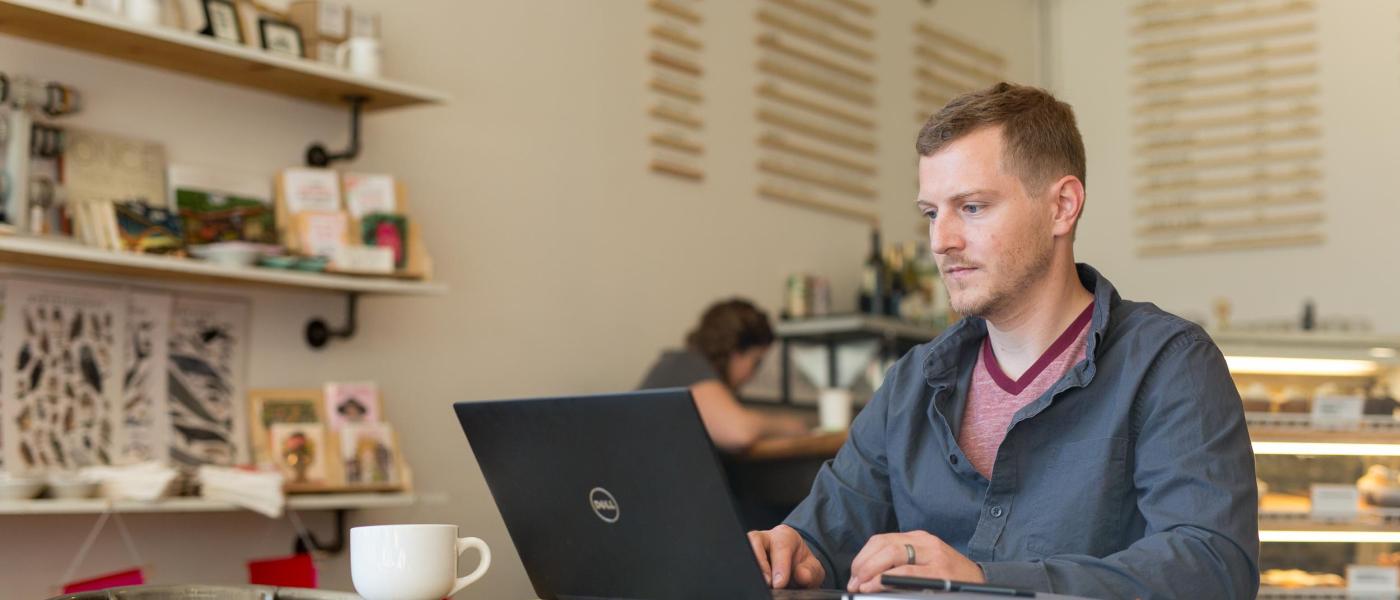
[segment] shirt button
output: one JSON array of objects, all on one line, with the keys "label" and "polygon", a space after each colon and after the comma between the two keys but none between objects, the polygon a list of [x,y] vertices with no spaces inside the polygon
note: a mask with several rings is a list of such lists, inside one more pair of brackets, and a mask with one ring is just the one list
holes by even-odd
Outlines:
[{"label": "shirt button", "polygon": [[1003,509],[999,506],[995,506],[990,509],[990,515],[994,518],[998,518],[1002,517],[1003,513]]},{"label": "shirt button", "polygon": [[958,465],[959,461],[959,460],[956,455],[950,454],[949,457],[950,464],[954,465],[954,466]]}]

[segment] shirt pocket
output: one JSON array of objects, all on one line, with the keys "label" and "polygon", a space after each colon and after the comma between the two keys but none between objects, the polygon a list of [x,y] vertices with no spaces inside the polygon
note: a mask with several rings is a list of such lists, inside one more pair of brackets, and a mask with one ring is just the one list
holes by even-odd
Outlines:
[{"label": "shirt pocket", "polygon": [[1017,498],[1017,505],[1030,510],[1025,537],[1026,549],[1036,557],[1064,554],[1081,554],[1102,556],[1121,549],[1116,547],[1124,537],[1121,530],[1131,506],[1132,480],[1127,458],[1129,444],[1126,438],[1111,437],[1081,440],[1054,446],[1041,454],[1043,461],[1032,461],[1026,494]]}]

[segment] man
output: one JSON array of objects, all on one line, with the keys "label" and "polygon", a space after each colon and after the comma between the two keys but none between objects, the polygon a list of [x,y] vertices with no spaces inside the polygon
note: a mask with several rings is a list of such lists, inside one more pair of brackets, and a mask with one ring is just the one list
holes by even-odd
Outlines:
[{"label": "man", "polygon": [[858,592],[879,591],[881,574],[947,578],[1099,598],[1255,598],[1258,585],[1257,495],[1253,459],[1241,403],[1219,350],[1201,328],[1148,304],[1126,301],[1092,268],[1074,263],[1073,238],[1084,205],[1085,154],[1072,109],[1043,90],[1004,83],[954,99],[930,119],[918,136],[919,210],[929,218],[929,239],[955,311],[967,317],[901,359],[853,425],[844,448],[820,471],[810,494],[780,527],[749,534],[758,561],[772,587],[843,587]]}]

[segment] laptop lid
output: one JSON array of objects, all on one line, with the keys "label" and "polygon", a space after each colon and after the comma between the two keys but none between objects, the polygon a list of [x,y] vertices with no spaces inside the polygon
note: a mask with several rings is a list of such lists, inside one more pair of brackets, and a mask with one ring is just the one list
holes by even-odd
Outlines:
[{"label": "laptop lid", "polygon": [[718,459],[687,389],[679,388],[594,396],[454,403],[456,414],[539,598],[715,599],[766,600],[770,598],[731,499]]}]

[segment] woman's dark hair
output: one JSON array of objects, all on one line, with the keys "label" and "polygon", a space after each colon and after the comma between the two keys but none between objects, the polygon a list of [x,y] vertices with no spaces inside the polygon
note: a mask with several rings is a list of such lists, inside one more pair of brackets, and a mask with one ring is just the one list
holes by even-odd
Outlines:
[{"label": "woman's dark hair", "polygon": [[728,360],[734,353],[771,345],[776,337],[766,314],[749,301],[739,298],[733,298],[715,303],[706,309],[695,329],[687,335],[686,344],[688,348],[702,355],[726,384],[732,388],[733,383],[728,381]]}]

